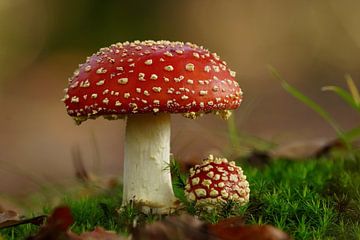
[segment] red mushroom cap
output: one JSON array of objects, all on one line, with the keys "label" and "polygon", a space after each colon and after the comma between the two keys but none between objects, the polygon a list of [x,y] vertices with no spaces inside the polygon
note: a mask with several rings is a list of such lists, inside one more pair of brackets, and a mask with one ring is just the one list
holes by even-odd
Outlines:
[{"label": "red mushroom cap", "polygon": [[249,184],[241,168],[235,165],[235,162],[229,162],[224,158],[215,158],[211,155],[206,159],[205,159],[201,165],[196,165],[194,168],[190,169],[190,175],[187,181],[187,184],[185,188],[185,194],[188,200],[197,202],[195,204],[210,205],[226,202],[230,200],[240,203],[242,205],[249,201],[249,192],[250,194]]},{"label": "red mushroom cap", "polygon": [[87,59],[79,68],[69,80],[69,87],[65,89],[66,93],[64,99],[68,114],[80,122],[90,118],[95,118],[102,115],[115,118],[125,114],[166,112],[171,113],[185,113],[189,117],[195,117],[197,113],[218,112],[238,108],[242,99],[242,91],[234,78],[236,74],[228,68],[225,62],[220,60],[216,54],[194,44],[189,43],[162,41],[136,41],[131,43],[127,42],[114,44],[107,48],[103,48],[98,52]]}]

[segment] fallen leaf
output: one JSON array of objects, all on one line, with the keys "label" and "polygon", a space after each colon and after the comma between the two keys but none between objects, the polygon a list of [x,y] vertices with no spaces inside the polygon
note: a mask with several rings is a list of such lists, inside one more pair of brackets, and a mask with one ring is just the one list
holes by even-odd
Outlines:
[{"label": "fallen leaf", "polygon": [[130,238],[128,238],[119,236],[116,232],[110,231],[108,231],[100,227],[96,227],[94,231],[82,233],[79,237],[74,239],[75,240],[79,239],[80,240],[125,240]]},{"label": "fallen leaf", "polygon": [[325,157],[331,153],[331,151],[336,150],[343,149],[341,150],[346,149],[346,147],[343,141],[339,140],[340,139],[336,139],[328,142],[314,153],[314,157],[319,158],[325,156]]},{"label": "fallen leaf", "polygon": [[66,231],[73,223],[74,222],[72,214],[70,209],[69,208],[69,207],[64,206],[62,207],[58,207],[53,211],[52,215],[48,218],[47,225],[52,225],[56,226],[59,230],[64,231]]},{"label": "fallen leaf", "polygon": [[308,158],[317,158],[328,155],[331,151],[336,150],[340,150],[345,149],[344,143],[338,139],[327,139],[324,138],[320,139],[316,139],[312,140],[295,142],[281,145],[274,149],[270,153],[271,157],[276,158],[301,159]]},{"label": "fallen leaf", "polygon": [[16,221],[20,220],[20,218],[19,214],[14,211],[10,210],[6,210],[8,211],[4,211],[0,213],[0,227],[1,229],[1,224],[8,221]]},{"label": "fallen leaf", "polygon": [[262,167],[269,164],[270,163],[271,157],[269,153],[264,151],[260,151],[254,150],[256,151],[251,152],[249,156],[247,158],[247,162],[251,165],[258,167]]},{"label": "fallen leaf", "polygon": [[64,206],[55,209],[52,214],[48,219],[46,225],[43,226],[38,233],[34,236],[29,237],[28,240],[125,240],[129,239],[118,236],[115,232],[107,231],[100,227],[95,228],[95,230],[91,232],[86,232],[79,235],[74,233],[69,230],[70,226],[74,223],[73,217],[69,208]]},{"label": "fallen leaf", "polygon": [[69,208],[64,206],[65,207],[59,207],[54,210],[52,214],[48,219],[46,225],[43,226],[38,233],[34,236],[29,237],[28,240],[72,240],[71,236],[67,232],[69,227],[74,223],[73,218],[71,212]]},{"label": "fallen leaf", "polygon": [[217,237],[217,239],[226,240],[289,240],[291,239],[287,234],[280,230],[272,226],[268,225],[244,225],[243,219],[238,217],[227,219],[221,221],[217,224],[207,225],[209,234]]},{"label": "fallen leaf", "polygon": [[210,237],[206,230],[205,225],[203,222],[194,217],[185,214],[180,216],[174,216],[166,217],[164,220],[153,223],[140,228],[136,228],[133,234],[133,240],[150,240],[154,239],[159,240],[190,240],[194,239],[199,240],[213,240],[218,239]]},{"label": "fallen leaf", "polygon": [[20,220],[9,220],[4,222],[0,224],[0,229],[1,229],[18,226],[18,225],[29,224],[29,223],[35,225],[39,226],[42,225],[47,217],[46,215],[43,215],[39,216],[32,218]]},{"label": "fallen leaf", "polygon": [[194,217],[187,215],[180,216],[174,216],[168,217],[163,220],[146,226],[142,228],[137,228],[133,234],[133,240],[150,240],[154,239],[159,240],[190,240],[194,239],[199,240],[289,240],[291,239],[287,234],[272,226],[268,225],[245,225],[242,217],[236,217],[225,219],[216,224],[207,224]]},{"label": "fallen leaf", "polygon": [[107,231],[100,227],[95,228],[93,232],[86,232],[78,235],[70,231],[69,228],[73,222],[73,219],[69,207],[61,207],[55,209],[53,213],[48,219],[47,224],[41,228],[39,232],[34,236],[27,239],[30,240],[131,240],[150,240],[154,239],[159,240],[190,240],[194,239],[199,240],[272,240],[287,240],[291,239],[287,234],[276,228],[268,225],[244,225],[243,218],[237,217],[226,219],[216,224],[206,224],[195,217],[187,215],[175,216],[166,217],[164,220],[140,227],[136,227],[131,237],[121,237],[116,233],[111,231]]},{"label": "fallen leaf", "polygon": [[41,225],[44,221],[47,218],[44,215],[26,219],[23,219],[17,212],[10,210],[6,210],[8,211],[4,211],[0,212],[0,229],[17,226],[19,225],[26,224],[30,223],[36,225]]}]

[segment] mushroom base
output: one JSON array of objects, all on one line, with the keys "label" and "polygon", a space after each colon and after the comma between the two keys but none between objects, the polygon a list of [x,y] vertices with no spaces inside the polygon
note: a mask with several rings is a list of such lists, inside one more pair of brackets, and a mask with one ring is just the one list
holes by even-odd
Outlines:
[{"label": "mushroom base", "polygon": [[170,171],[170,114],[164,113],[162,114],[147,114],[129,115],[127,119],[126,130],[125,148],[124,169],[124,177],[123,182],[124,186],[123,195],[123,205],[128,204],[131,200],[143,205],[143,211],[147,212],[151,211],[157,213],[168,213],[174,208],[176,199],[173,192]]}]

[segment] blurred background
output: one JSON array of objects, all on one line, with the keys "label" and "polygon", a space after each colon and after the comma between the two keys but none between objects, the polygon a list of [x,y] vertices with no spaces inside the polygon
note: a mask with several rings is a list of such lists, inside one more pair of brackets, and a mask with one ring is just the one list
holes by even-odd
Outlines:
[{"label": "blurred background", "polygon": [[[244,103],[235,113],[236,126],[241,135],[254,136],[278,144],[334,138],[336,133],[318,115],[284,91],[279,82],[269,72],[267,64],[274,66],[288,82],[316,101],[333,115],[344,129],[349,129],[359,124],[360,120],[356,113],[334,94],[320,91],[323,85],[335,85],[346,87],[344,74],[350,74],[359,87],[360,79],[360,14],[360,2],[355,0],[301,1],[289,1],[285,0],[267,1],[217,0],[145,1],[46,0],[0,0],[0,194],[21,196],[39,189],[42,184],[66,184],[74,178],[73,153],[80,154],[86,168],[99,176],[122,175],[124,121],[90,120],[77,127],[67,114],[61,100],[67,81],[78,64],[84,62],[85,58],[100,48],[116,42],[151,39],[158,40],[162,39],[194,42],[218,53],[237,74],[237,78],[245,94]],[[227,123],[213,116],[206,116],[197,120],[190,120],[177,115],[172,117],[172,151],[177,159],[184,161],[200,160],[210,152],[228,154],[230,147]]]}]

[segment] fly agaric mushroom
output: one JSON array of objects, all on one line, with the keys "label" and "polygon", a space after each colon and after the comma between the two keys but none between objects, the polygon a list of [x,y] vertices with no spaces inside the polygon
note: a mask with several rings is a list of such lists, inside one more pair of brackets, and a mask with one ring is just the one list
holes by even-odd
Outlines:
[{"label": "fly agaric mushroom", "polygon": [[101,116],[107,119],[117,119],[126,117],[126,124],[123,184],[123,205],[134,199],[146,206],[152,208],[156,208],[158,212],[166,212],[174,206],[175,198],[173,192],[170,173],[168,169],[170,154],[170,113],[181,113],[186,117],[193,119],[205,113],[214,113],[225,119],[229,117],[229,110],[236,109],[240,105],[242,98],[242,92],[235,78],[235,72],[231,71],[227,66],[215,53],[211,53],[202,47],[189,43],[162,41],[136,41],[114,44],[109,47],[101,49],[86,60],[85,64],[80,64],[78,69],[69,80],[69,87],[65,89],[64,101],[69,115],[74,118],[77,124],[89,119],[94,119]]},{"label": "fly agaric mushroom", "polygon": [[214,158],[211,154],[207,159],[203,160],[202,164],[190,169],[190,174],[185,189],[185,195],[189,201],[195,201],[196,205],[203,206],[207,209],[213,209],[230,200],[243,205],[249,201],[249,192],[250,194],[249,184],[241,168],[235,165],[233,161],[229,162],[224,158]]}]

